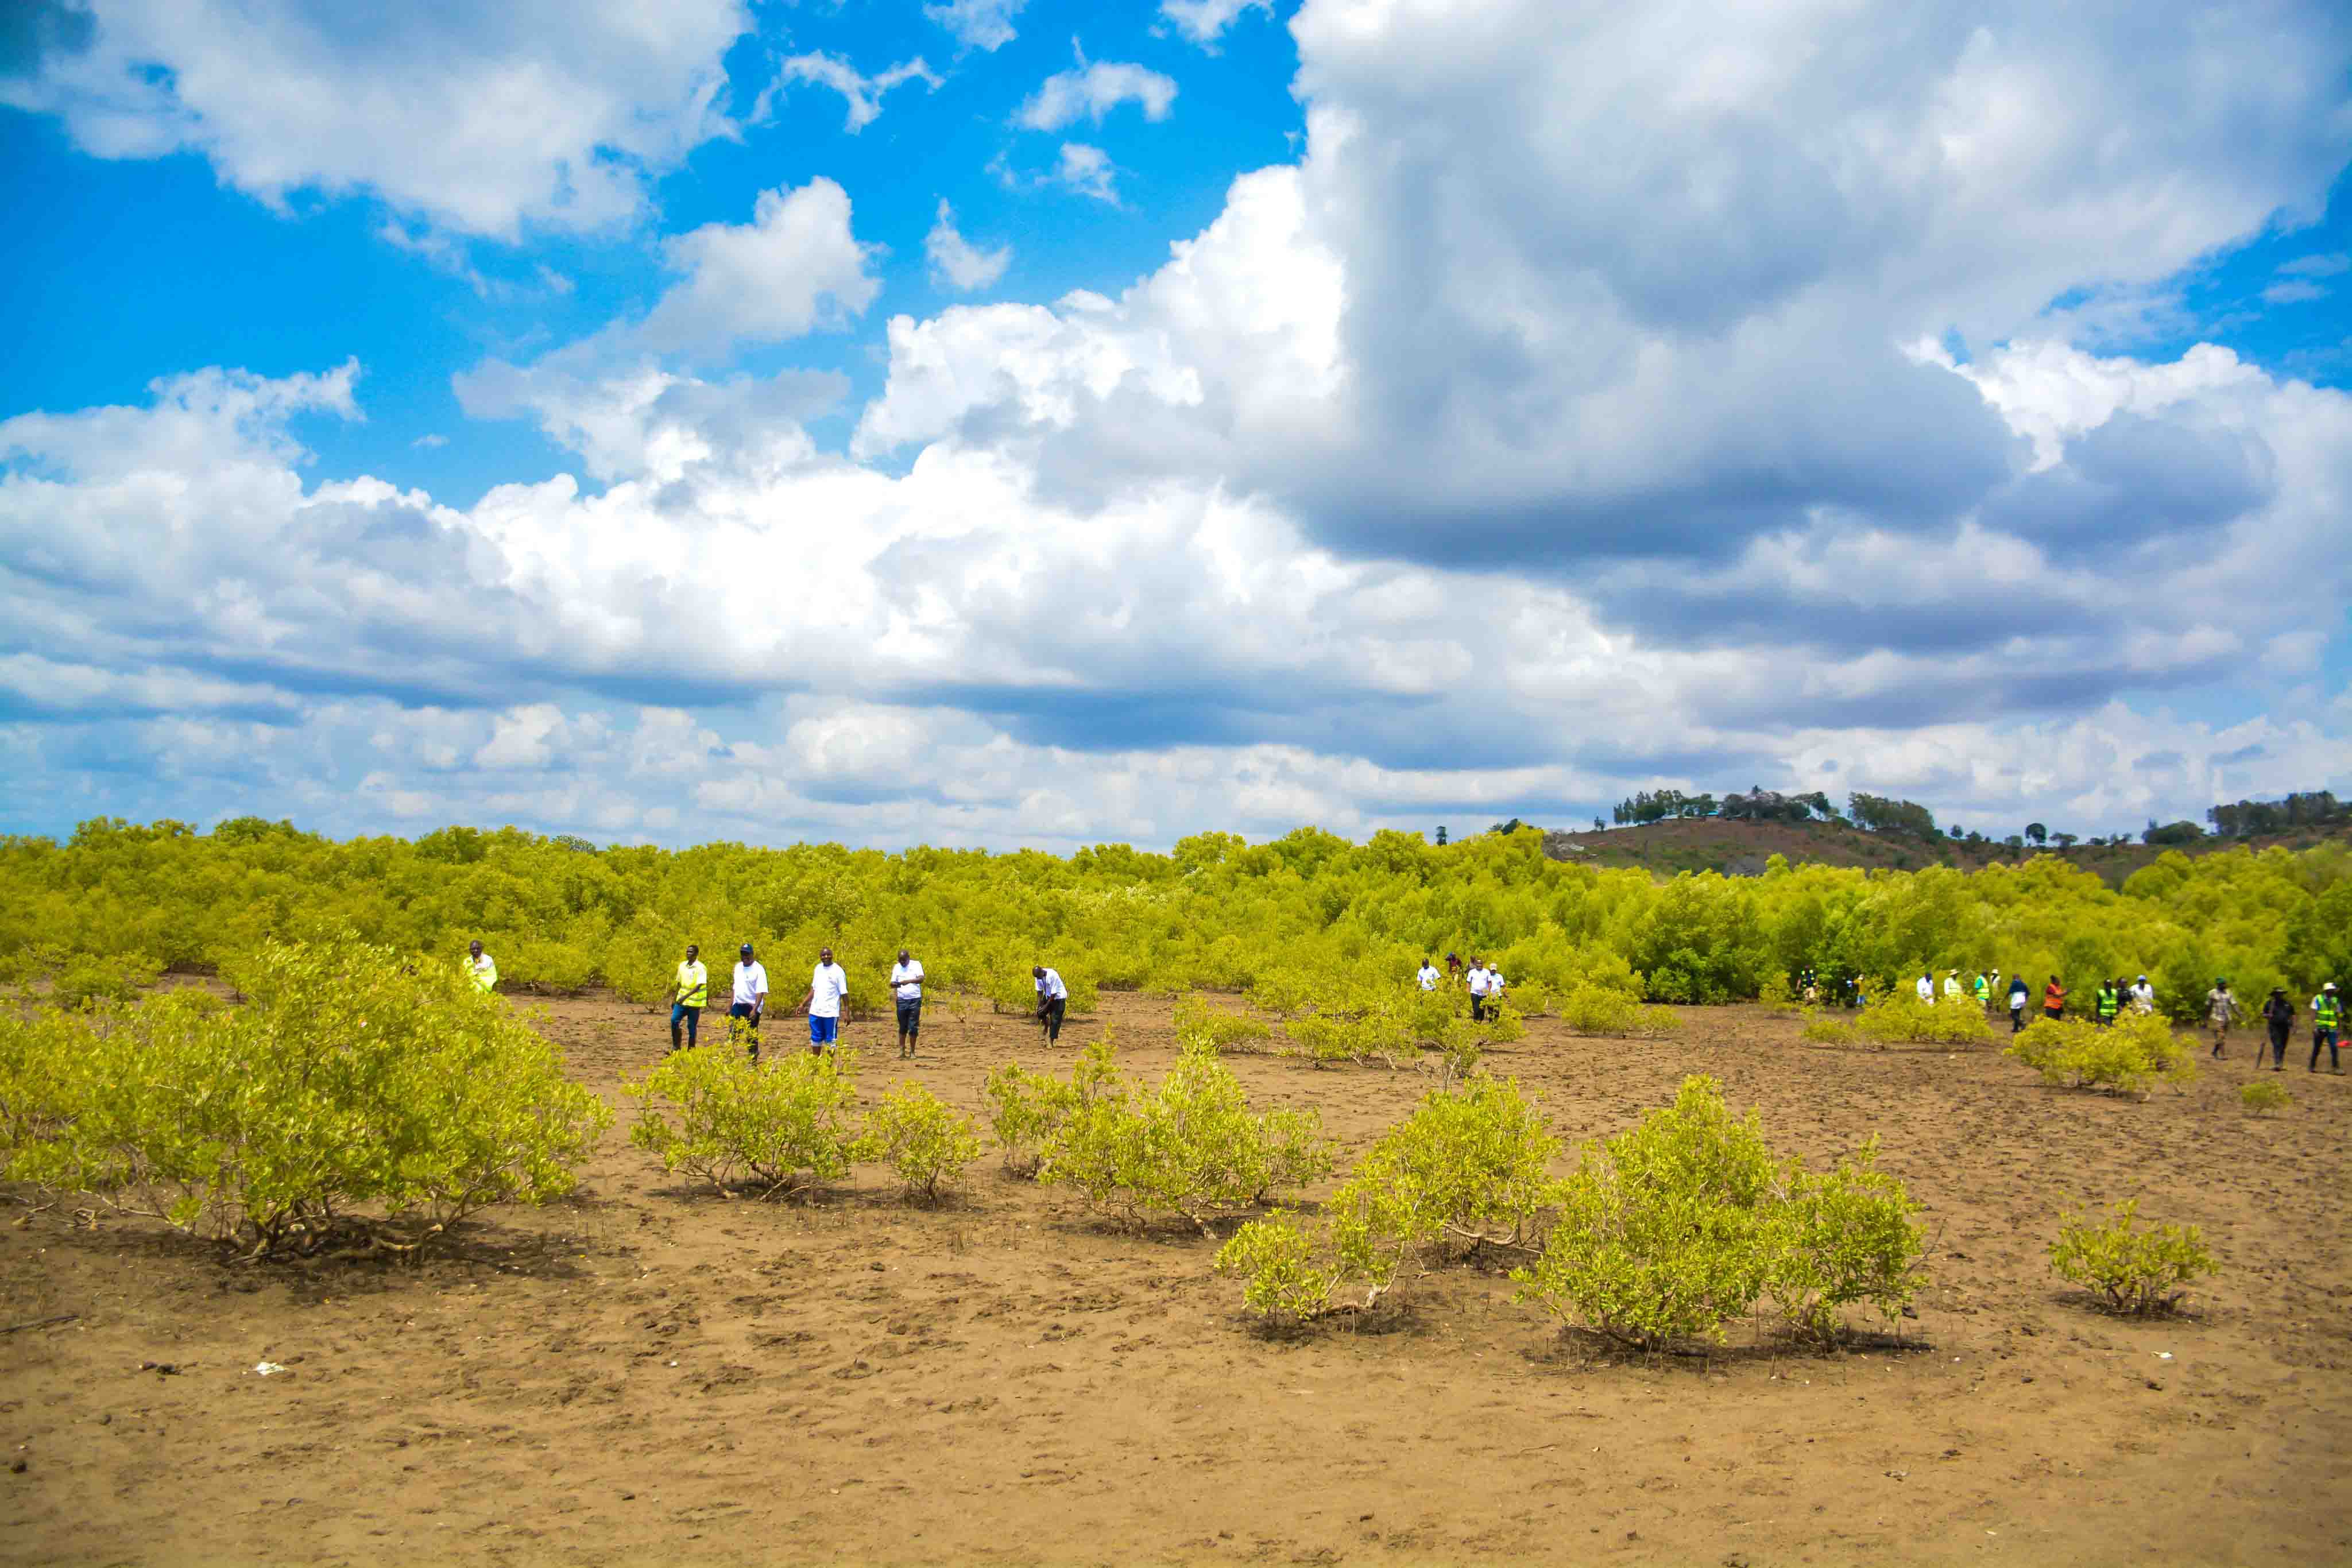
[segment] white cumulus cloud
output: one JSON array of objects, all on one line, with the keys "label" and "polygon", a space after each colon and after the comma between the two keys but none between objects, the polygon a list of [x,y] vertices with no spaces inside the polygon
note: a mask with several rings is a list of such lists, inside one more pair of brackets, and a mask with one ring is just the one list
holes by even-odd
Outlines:
[{"label": "white cumulus cloud", "polygon": [[1001,279],[1011,262],[1013,251],[1009,245],[985,251],[974,246],[956,228],[951,205],[943,198],[939,202],[935,222],[926,237],[926,253],[933,280],[938,286],[970,292],[990,287]]},{"label": "white cumulus cloud", "polygon": [[1171,78],[1137,64],[1087,60],[1080,50],[1076,67],[1050,76],[1017,110],[1014,121],[1026,129],[1051,131],[1063,129],[1083,118],[1097,125],[1113,110],[1129,101],[1139,105],[1147,120],[1159,121],[1168,119],[1179,89]]},{"label": "white cumulus cloud", "polygon": [[952,34],[964,47],[992,52],[1017,37],[1012,21],[1024,7],[1026,0],[947,0],[942,4],[925,5],[923,15]]},{"label": "white cumulus cloud", "polygon": [[729,133],[722,56],[751,23],[741,0],[678,0],[650,11],[632,0],[513,0],[496,5],[316,6],[293,0],[92,0],[86,47],[50,50],[29,76],[0,79],[0,104],[60,116],[79,148],[101,158],[154,158],[186,151],[206,158],[224,183],[276,205],[298,191],[366,192],[440,228],[512,240],[526,223],[584,230],[633,221],[646,208],[648,178],[675,167],[698,144]]},{"label": "white cumulus cloud", "polygon": [[[839,93],[846,103],[845,131],[856,134],[880,115],[882,99],[893,89],[910,81],[919,81],[934,91],[941,85],[941,79],[919,56],[870,77],[859,73],[844,57],[819,52],[791,57],[781,63],[778,82],[814,83]],[[754,119],[763,118],[769,100],[765,93],[754,110]]]},{"label": "white cumulus cloud", "polygon": [[1192,43],[1211,49],[1243,12],[1255,9],[1271,16],[1273,9],[1270,0],[1160,0],[1160,15]]}]

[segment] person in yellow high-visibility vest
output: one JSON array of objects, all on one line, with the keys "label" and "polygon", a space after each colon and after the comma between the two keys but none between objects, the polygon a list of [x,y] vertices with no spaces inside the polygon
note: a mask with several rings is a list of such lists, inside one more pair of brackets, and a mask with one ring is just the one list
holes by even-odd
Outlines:
[{"label": "person in yellow high-visibility vest", "polygon": [[494,961],[485,951],[483,943],[478,939],[469,942],[466,967],[471,980],[478,990],[487,993],[494,992],[498,982],[498,971]]},{"label": "person in yellow high-visibility vest", "polygon": [[2341,1073],[2337,1040],[2342,1019],[2342,1009],[2336,986],[2331,980],[2313,1000],[2314,1031],[2309,1070],[2315,1073],[2321,1047],[2325,1046],[2329,1054],[2331,1071]]},{"label": "person in yellow high-visibility vest", "polygon": [[681,1024],[684,1048],[692,1049],[698,1043],[698,1019],[708,1000],[709,978],[706,966],[699,960],[698,945],[688,944],[676,974],[670,994],[673,1004],[670,1021],[671,1051],[681,1049]]}]

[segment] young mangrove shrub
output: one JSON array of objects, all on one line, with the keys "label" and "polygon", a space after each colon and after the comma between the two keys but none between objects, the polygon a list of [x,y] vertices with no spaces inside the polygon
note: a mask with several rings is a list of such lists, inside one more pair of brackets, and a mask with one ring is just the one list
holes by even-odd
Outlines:
[{"label": "young mangrove shrub", "polygon": [[[564,1194],[612,1113],[595,1095],[565,1079],[557,1050],[497,998],[478,993],[454,962],[408,960],[391,950],[341,937],[310,944],[265,942],[226,971],[246,1004],[231,1007],[194,989],[153,994],[133,1007],[89,1012],[36,1118],[41,1124],[11,1153],[10,1174],[53,1187],[88,1192],[121,1212],[156,1216],[192,1234],[237,1244],[253,1256],[314,1250],[341,1234],[404,1251],[425,1246],[480,1208],[501,1203],[540,1203]],[[58,1043],[53,1025],[30,1036],[35,1050]]]},{"label": "young mangrove shrub", "polygon": [[2283,1086],[2268,1080],[2258,1080],[2242,1085],[2239,1095],[2245,1110],[2253,1114],[2267,1114],[2290,1107],[2294,1103],[2294,1098]]},{"label": "young mangrove shrub", "polygon": [[1099,1093],[1121,1092],[1123,1079],[1115,1064],[1112,1034],[1107,1027],[1102,1037],[1082,1047],[1067,1080],[1023,1070],[1015,1061],[1007,1061],[992,1070],[984,1084],[989,1126],[1003,1152],[1005,1170],[1026,1177],[1037,1174],[1044,1148],[1075,1110]]},{"label": "young mangrove shrub", "polygon": [[160,961],[143,954],[79,954],[60,956],[52,975],[50,999],[57,1007],[77,1011],[95,1000],[127,1005],[154,983],[164,967]]},{"label": "young mangrove shrub", "polygon": [[1333,1212],[1360,1216],[1371,1234],[1402,1249],[1433,1245],[1525,1247],[1538,1213],[1558,1201],[1559,1186],[1547,1172],[1561,1148],[1535,1103],[1523,1094],[1515,1080],[1478,1079],[1452,1092],[1427,1093],[1412,1117],[1391,1128],[1373,1145],[1327,1207]]},{"label": "young mangrove shrub", "polygon": [[844,1050],[822,1054],[793,1051],[765,1067],[730,1049],[698,1049],[669,1054],[641,1082],[624,1082],[622,1091],[646,1106],[631,1132],[630,1143],[659,1158],[667,1171],[682,1171],[724,1192],[746,1184],[760,1188],[760,1197],[798,1193],[839,1180],[847,1174],[861,1146],[855,1118],[856,1052]]},{"label": "young mangrove shrub", "polygon": [[1809,1041],[1843,1045],[1856,1043],[1861,1037],[1853,1022],[1843,1019],[1809,1015],[1801,1031],[1801,1038]]},{"label": "young mangrove shrub", "polygon": [[1320,1239],[1310,1236],[1294,1217],[1282,1216],[1244,1226],[1218,1255],[1218,1270],[1244,1280],[1244,1304],[1276,1322],[1295,1323],[1338,1309],[1368,1310],[1389,1291],[1401,1264],[1414,1250],[1450,1244],[1522,1246],[1553,1190],[1546,1168],[1559,1148],[1536,1107],[1513,1082],[1478,1080],[1454,1092],[1432,1092],[1412,1117],[1385,1133],[1326,1206]]},{"label": "young mangrove shrub", "polygon": [[1767,1292],[1798,1335],[1828,1343],[1843,1333],[1843,1308],[1866,1304],[1893,1328],[1916,1294],[1926,1242],[1918,1209],[1901,1183],[1875,1167],[1878,1142],[1874,1135],[1856,1155],[1826,1173],[1811,1173],[1793,1158],[1781,1170]]},{"label": "young mangrove shrub", "polygon": [[1725,1321],[1747,1313],[1761,1295],[1774,1266],[1776,1166],[1754,1113],[1735,1120],[1712,1078],[1687,1078],[1672,1107],[1649,1113],[1635,1128],[1586,1147],[1580,1168],[1560,1186],[1559,1214],[1542,1253],[1531,1265],[1514,1270],[1517,1297],[1628,1344],[1649,1349],[1694,1336],[1721,1342]]},{"label": "young mangrove shrub", "polygon": [[1114,1212],[1131,1223],[1150,1215],[1181,1216],[1205,1230],[1207,1218],[1218,1212],[1249,1207],[1279,1189],[1294,1189],[1329,1174],[1331,1148],[1320,1134],[1318,1114],[1308,1110],[1252,1114],[1238,1080],[1205,1049],[1183,1052],[1159,1085],[1147,1091],[1120,1078],[1115,1086],[1097,1082],[1045,1143],[1039,1180],[1076,1186],[1090,1207]]},{"label": "young mangrove shrub", "polygon": [[2198,1062],[2176,1038],[2169,1024],[2158,1016],[2128,1014],[2104,1030],[2088,1020],[2037,1019],[2003,1052],[2035,1069],[2053,1086],[2095,1088],[2111,1093],[2144,1096],[2158,1082],[2183,1087],[2197,1077]]},{"label": "young mangrove shrub", "polygon": [[1994,1037],[1981,1008],[1969,998],[1960,998],[1932,1004],[1921,1000],[1914,991],[1898,988],[1873,997],[1853,1022],[1862,1039],[1892,1043],[1962,1044],[1990,1042]]},{"label": "young mangrove shrub", "polygon": [[1295,1326],[1328,1312],[1339,1270],[1318,1263],[1316,1242],[1288,1212],[1243,1225],[1219,1251],[1213,1265],[1216,1273],[1239,1276],[1244,1281],[1244,1305],[1275,1326]]},{"label": "young mangrove shrub", "polygon": [[1272,1030],[1261,1019],[1214,1009],[1199,992],[1186,994],[1174,1007],[1172,1023],[1181,1048],[1202,1046],[1219,1053],[1262,1051]]},{"label": "young mangrove shrub", "polygon": [[1622,988],[1580,983],[1562,993],[1555,1002],[1556,1014],[1571,1033],[1616,1038],[1663,1038],[1679,1026],[1677,1017],[1668,1007],[1643,1004],[1638,994]]},{"label": "young mangrove shrub", "polygon": [[2166,1225],[2137,1229],[2135,1226],[2137,1199],[2116,1205],[2104,1223],[2078,1214],[2068,1214],[2050,1251],[2053,1269],[2063,1280],[2099,1291],[2112,1311],[2137,1315],[2161,1315],[2174,1311],[2182,1297],[2181,1288],[2199,1277],[2218,1271],[2218,1261],[2204,1248],[2199,1228]]},{"label": "young mangrove shrub", "polygon": [[921,1084],[906,1079],[883,1097],[866,1117],[866,1152],[889,1163],[901,1179],[908,1200],[925,1204],[937,1203],[944,1188],[956,1186],[965,1167],[980,1155],[982,1143],[970,1120],[950,1109]]}]

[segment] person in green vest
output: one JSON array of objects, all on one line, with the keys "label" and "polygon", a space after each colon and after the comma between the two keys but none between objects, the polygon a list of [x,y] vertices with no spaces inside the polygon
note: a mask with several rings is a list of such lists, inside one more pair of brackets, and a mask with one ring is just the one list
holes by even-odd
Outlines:
[{"label": "person in green vest", "polygon": [[1990,999],[1990,982],[1987,973],[1979,970],[1974,977],[1973,993],[1981,1009],[1989,1009]]},{"label": "person in green vest", "polygon": [[478,990],[487,993],[495,991],[499,977],[495,962],[486,952],[482,942],[478,939],[469,942],[467,967],[470,978]]},{"label": "person in green vest", "polygon": [[2342,1009],[2336,985],[2330,980],[2313,1000],[2314,1028],[2313,1045],[2309,1065],[2309,1071],[2316,1072],[2320,1049],[2324,1044],[2329,1054],[2331,1072],[2341,1073],[2337,1041],[2342,1018]]},{"label": "person in green vest", "polygon": [[2101,1028],[2111,1027],[2121,1009],[2121,990],[2116,981],[2110,979],[2102,982],[2095,994],[2094,1003],[2095,1022]]},{"label": "person in green vest", "polygon": [[671,1051],[681,1049],[681,1025],[684,1048],[692,1049],[698,1043],[698,1019],[708,1000],[709,979],[706,966],[699,960],[698,945],[688,944],[683,960],[678,966],[670,992],[672,1006],[670,1022]]}]

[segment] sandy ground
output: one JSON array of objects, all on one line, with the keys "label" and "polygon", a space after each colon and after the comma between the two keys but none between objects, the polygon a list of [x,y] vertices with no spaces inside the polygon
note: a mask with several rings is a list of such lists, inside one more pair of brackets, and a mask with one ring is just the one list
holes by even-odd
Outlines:
[{"label": "sandy ground", "polygon": [[[2285,1073],[2296,1107],[2257,1121],[2236,1105],[2252,1040],[2191,1090],[2136,1103],[2051,1090],[1991,1051],[1832,1050],[1803,1044],[1789,1019],[1741,1008],[1689,1012],[1681,1041],[1575,1040],[1543,1020],[1490,1063],[1534,1089],[1564,1134],[1605,1134],[1667,1099],[1685,1071],[1712,1071],[1783,1147],[1827,1159],[1878,1131],[1885,1162],[1929,1207],[1931,1273],[1907,1346],[1813,1355],[1743,1330],[1715,1357],[1609,1358],[1512,1303],[1501,1272],[1454,1269],[1411,1281],[1406,1309],[1387,1328],[1274,1341],[1252,1330],[1199,1236],[1110,1231],[1066,1195],[1006,1179],[988,1155],[958,1205],[910,1210],[878,1168],[804,1205],[730,1200],[692,1190],[612,1135],[574,1200],[475,1227],[460,1254],[423,1265],[244,1266],[141,1223],[78,1223],[64,1206],[0,1226],[0,1327],[71,1312],[72,1322],[0,1333],[0,1560],[47,1563],[1475,1562],[2219,1563],[2352,1562],[2345,1155],[2352,1079]],[[2065,1194],[2097,1202],[2141,1194],[2148,1216],[2200,1223],[2226,1266],[2185,1319],[2144,1324],[2099,1315],[2049,1274],[2043,1254]],[[1237,1058],[1255,1102],[1316,1104],[1351,1155],[1409,1110],[1427,1079]],[[1093,1028],[1076,1021],[1050,1057],[1021,1019],[936,1019],[915,1076],[973,1110],[990,1065],[1065,1060]],[[607,1093],[664,1043],[661,1019],[606,999],[554,1002],[548,1023],[583,1079]],[[1171,1057],[1166,1003],[1106,997],[1132,1067],[1155,1071]],[[886,1024],[858,1024],[869,1097],[896,1075]]]}]

